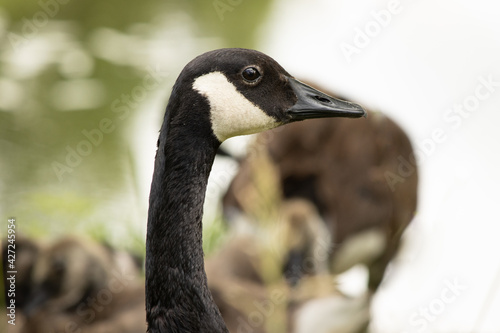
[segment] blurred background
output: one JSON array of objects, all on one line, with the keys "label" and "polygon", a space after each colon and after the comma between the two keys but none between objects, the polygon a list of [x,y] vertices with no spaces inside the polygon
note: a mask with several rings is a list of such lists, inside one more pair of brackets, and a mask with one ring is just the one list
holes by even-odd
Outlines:
[{"label": "blurred background", "polygon": [[[4,0],[0,6],[0,185],[1,236],[4,240],[9,217],[15,217],[18,233],[47,243],[68,234],[85,236],[141,258],[144,254],[148,198],[158,133],[171,88],[180,71],[189,60],[206,51],[224,47],[255,48],[271,56],[296,77],[341,94],[369,108],[382,111],[402,127],[410,139],[418,157],[419,189],[417,214],[404,235],[402,249],[373,300],[370,329],[375,332],[500,332],[500,241],[500,223],[497,210],[500,162],[498,126],[500,119],[500,5],[493,1],[445,0],[439,2],[398,0],[380,1],[220,0],[208,1],[88,1],[58,0],[24,1]],[[219,200],[237,169],[237,162],[228,158],[216,160],[205,206],[205,249],[208,255],[216,250],[224,234]],[[232,154],[243,157],[248,138],[233,138],[225,145]],[[456,296],[452,302],[439,301],[447,289]]]}]

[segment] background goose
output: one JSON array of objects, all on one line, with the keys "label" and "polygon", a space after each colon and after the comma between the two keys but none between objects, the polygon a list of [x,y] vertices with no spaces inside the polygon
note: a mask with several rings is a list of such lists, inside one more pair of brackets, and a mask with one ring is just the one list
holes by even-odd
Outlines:
[{"label": "background goose", "polygon": [[[347,297],[339,291],[335,275],[328,273],[328,250],[331,244],[328,231],[324,225],[315,208],[309,201],[301,199],[292,199],[284,202],[280,210],[279,218],[265,225],[254,226],[253,231],[231,229],[227,241],[218,252],[208,258],[205,265],[210,289],[212,293],[216,292],[214,299],[219,308],[230,332],[277,332],[321,332],[358,333],[369,323],[369,298],[366,294],[359,297]],[[279,268],[285,263],[295,262],[289,258],[300,258],[299,269],[306,269],[311,276],[304,276],[295,282],[294,288],[289,288]],[[236,310],[241,310],[237,316],[230,316]]]},{"label": "background goose", "polygon": [[128,264],[124,266],[121,259],[117,262],[115,252],[108,247],[75,237],[66,237],[48,246],[41,251],[33,269],[32,280],[32,291],[30,295],[30,300],[24,309],[27,319],[25,325],[20,327],[20,332],[29,333],[64,332],[69,330],[93,333],[134,333],[146,331],[144,316],[144,290],[143,285],[139,283],[135,269]]},{"label": "background goose", "polygon": [[339,116],[360,117],[366,114],[359,105],[332,98],[294,79],[273,59],[259,52],[245,49],[220,49],[202,54],[186,65],[174,84],[159,137],[150,197],[146,247],[146,313],[149,332],[203,332],[207,331],[228,332],[226,327],[209,291],[203,262],[202,235],[202,209],[209,174],[217,150],[221,142],[232,136],[254,133],[302,119]]},{"label": "background goose", "polygon": [[296,198],[283,201],[280,214],[280,223],[282,239],[277,241],[282,243],[283,253],[283,273],[290,285],[295,286],[304,274],[315,275],[326,274],[330,271],[328,263],[332,244],[331,236],[325,224],[319,215],[316,208],[310,201]]},{"label": "background goose", "polygon": [[[284,253],[283,272],[290,285],[298,289],[291,292],[289,324],[292,330],[313,331],[320,326],[326,329],[337,327],[333,331],[353,331],[349,326],[337,321],[322,320],[317,311],[310,311],[305,309],[314,309],[315,304],[344,312],[356,331],[367,326],[371,297],[381,283],[388,265],[399,247],[402,234],[414,216],[417,204],[418,174],[416,168],[408,169],[400,160],[412,158],[413,149],[404,131],[388,117],[380,113],[371,112],[367,120],[362,122],[354,122],[344,119],[325,119],[292,124],[281,129],[259,134],[249,148],[247,157],[240,162],[240,166],[223,199],[223,209],[227,220],[233,228],[243,223],[257,225],[261,224],[263,206],[255,203],[256,196],[277,192],[275,206],[282,206],[278,216],[282,227],[281,240]],[[339,277],[341,289],[354,294],[356,298],[350,299],[340,296],[337,291],[330,295],[324,293],[294,300],[303,288],[301,280],[306,276],[328,273],[335,275],[342,273],[359,264],[367,268],[367,281],[368,295],[359,296],[363,291],[362,284],[355,282],[365,277],[359,273],[353,281],[351,274],[349,282]],[[277,182],[261,181],[272,177],[276,178]],[[306,279],[308,286],[315,280]],[[347,289],[343,289],[345,281],[349,283]]]},{"label": "background goose", "polygon": [[229,239],[222,245],[220,249],[205,261],[205,265],[209,288],[216,304],[220,311],[230,333],[241,332],[244,328],[249,328],[255,333],[265,333],[266,320],[254,322],[250,314],[256,310],[255,304],[265,302],[269,297],[265,282],[261,273],[262,271],[261,252],[259,239],[250,235],[230,235]]},{"label": "background goose", "polygon": [[[386,267],[398,248],[401,236],[415,214],[417,202],[418,172],[415,168],[409,173],[401,163],[401,159],[413,156],[413,149],[404,131],[384,114],[371,112],[367,120],[362,122],[351,122],[345,119],[314,120],[295,124],[259,135],[253,145],[264,149],[250,148],[251,154],[244,161],[224,196],[223,205],[228,220],[234,220],[237,211],[248,216],[256,216],[244,193],[254,191],[258,192],[255,173],[262,169],[252,164],[262,165],[262,159],[267,158],[279,180],[277,185],[283,202],[296,198],[309,201],[315,206],[331,239],[328,251],[330,258],[329,267],[333,273],[340,273],[359,263],[366,264],[369,269],[369,288],[374,292],[382,281]],[[299,252],[290,247],[290,261],[285,266],[290,281],[297,281],[301,275],[309,272],[305,264],[306,252],[302,250],[302,260],[298,256]],[[309,233],[296,234],[304,237]],[[325,234],[318,230],[318,235]],[[290,269],[295,265],[298,269]]]}]

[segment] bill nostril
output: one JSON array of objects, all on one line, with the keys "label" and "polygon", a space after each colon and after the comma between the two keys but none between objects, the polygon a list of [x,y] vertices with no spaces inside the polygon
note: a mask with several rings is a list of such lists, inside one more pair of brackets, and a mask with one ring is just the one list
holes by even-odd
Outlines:
[{"label": "bill nostril", "polygon": [[328,99],[317,95],[313,97],[315,98],[315,99],[322,103],[326,103],[330,104],[332,102]]}]

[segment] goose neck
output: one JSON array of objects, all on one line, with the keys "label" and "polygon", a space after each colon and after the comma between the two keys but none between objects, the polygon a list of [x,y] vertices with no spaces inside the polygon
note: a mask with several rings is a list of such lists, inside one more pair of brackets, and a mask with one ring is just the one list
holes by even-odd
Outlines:
[{"label": "goose neck", "polygon": [[203,204],[209,175],[218,146],[218,142],[195,135],[183,135],[182,131],[169,129],[169,141],[160,136],[151,190],[146,243],[146,306],[149,328],[149,332],[162,332],[162,327],[169,328],[178,327],[180,332],[193,332],[204,331],[227,332],[224,323],[208,289],[207,280],[204,268],[204,259],[202,245],[202,226]]}]

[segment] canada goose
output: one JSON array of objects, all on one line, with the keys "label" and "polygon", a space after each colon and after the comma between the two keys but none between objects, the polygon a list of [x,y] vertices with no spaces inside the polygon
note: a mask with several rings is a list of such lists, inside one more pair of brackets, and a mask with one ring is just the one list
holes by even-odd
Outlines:
[{"label": "canada goose", "polygon": [[364,295],[354,298],[347,297],[341,294],[331,294],[328,296],[315,298],[296,305],[290,309],[288,327],[290,333],[306,333],[310,332],[321,333],[356,333],[365,332],[369,322],[370,313],[368,296]]},{"label": "canada goose", "polygon": [[287,301],[287,332],[292,333],[319,332],[352,333],[359,333],[369,324],[369,313],[370,295],[366,293],[360,296],[348,297],[342,293],[337,282],[338,275],[330,274],[329,265],[329,260],[332,248],[331,235],[327,227],[313,203],[306,199],[297,198],[284,199],[279,210],[279,240],[275,243],[280,243],[280,252],[283,257],[283,275],[291,287],[289,291],[290,295]]},{"label": "canada goose", "polygon": [[369,322],[369,314],[370,294],[365,294],[355,297],[348,297],[338,290],[338,286],[334,275],[322,274],[323,275],[306,276],[301,280],[299,285],[292,289],[288,304],[287,312],[287,332],[292,333],[305,333],[309,332],[326,333],[363,333]]},{"label": "canada goose", "polygon": [[[291,124],[281,129],[260,134],[255,141],[255,147],[265,147],[264,151],[277,171],[284,202],[293,198],[303,198],[315,204],[330,233],[332,246],[329,250],[331,273],[340,273],[359,263],[367,265],[369,272],[368,288],[372,291],[376,290],[382,280],[386,267],[396,252],[403,232],[412,219],[416,210],[417,200],[418,174],[415,167],[412,173],[402,161],[411,160],[413,151],[410,141],[402,129],[382,113],[370,112],[366,121],[355,122],[344,119],[326,119]],[[238,211],[251,215],[246,209],[250,206],[241,199],[245,197],[240,191],[248,189],[254,177],[251,173],[254,168],[247,166],[253,159],[262,164],[261,160],[250,155],[241,162],[240,168],[223,198],[224,214],[231,217]],[[306,270],[295,270],[292,278],[290,266],[305,267],[294,254],[285,266],[289,280],[296,282]],[[261,151],[250,147],[249,152]],[[393,182],[394,176],[399,177]]]},{"label": "canada goose", "polygon": [[120,269],[121,263],[115,263],[116,256],[109,248],[95,243],[72,237],[65,237],[42,250],[33,270],[33,285],[31,299],[25,308],[27,319],[22,332],[29,333],[61,332],[65,331],[121,333],[134,333],[147,330],[144,318],[144,286],[138,283],[137,276],[132,273]]},{"label": "canada goose", "polygon": [[255,304],[264,302],[268,297],[265,284],[260,271],[261,267],[259,245],[258,239],[252,235],[245,235],[237,234],[228,239],[217,252],[212,255],[205,261],[205,265],[209,289],[230,333],[242,332],[243,327],[249,327],[255,333],[265,333],[265,318],[259,322],[252,322],[249,316],[251,312],[255,311]]},{"label": "canada goose", "polygon": [[299,281],[303,274],[308,274],[312,275],[328,273],[328,260],[331,248],[331,236],[325,224],[319,215],[315,206],[310,201],[303,199],[296,198],[283,201],[280,214],[280,224],[283,252],[283,273],[290,285],[295,286]]},{"label": "canada goose", "polygon": [[219,284],[215,286],[211,285],[209,288],[212,296],[223,318],[230,333],[237,333],[242,331],[241,327],[251,327],[253,333],[263,333],[266,331],[262,331],[260,327],[256,328],[251,326],[248,320],[248,316],[243,312],[230,300],[224,295],[228,286],[226,285],[223,286],[224,291]]},{"label": "canada goose", "polygon": [[227,332],[227,328],[209,291],[204,267],[202,243],[202,210],[209,173],[218,147],[226,139],[233,136],[254,133],[303,119],[327,117],[360,117],[366,114],[360,106],[333,98],[294,79],[274,59],[257,51],[245,49],[221,49],[202,54],[187,64],[174,84],[160,132],[150,195],[146,248],[146,314],[149,332]]},{"label": "canada goose", "polygon": [[95,246],[77,238],[66,237],[50,245],[41,252],[33,270],[33,291],[31,300],[25,309],[28,315],[43,305],[44,308],[50,308],[56,311],[63,311],[72,307],[85,298],[89,292],[97,291],[104,288],[109,275],[108,268],[111,257],[105,249]]},{"label": "canada goose", "polygon": [[206,259],[205,263],[207,274],[209,273],[209,281],[213,276],[213,280],[217,280],[219,276],[231,277],[233,279],[263,286],[264,282],[260,272],[258,240],[252,235],[234,235],[228,239],[216,253]]}]

